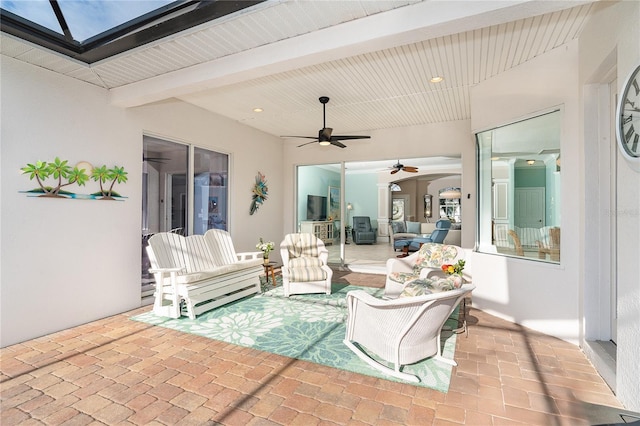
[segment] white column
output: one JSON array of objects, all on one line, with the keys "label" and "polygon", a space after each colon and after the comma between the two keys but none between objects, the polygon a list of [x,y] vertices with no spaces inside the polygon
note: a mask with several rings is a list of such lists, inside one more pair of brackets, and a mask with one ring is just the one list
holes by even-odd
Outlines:
[{"label": "white column", "polygon": [[388,183],[377,183],[378,195],[378,216],[377,221],[378,225],[377,234],[377,242],[381,242],[388,243],[390,237],[388,228],[390,221],[389,215],[390,211],[390,192]]}]

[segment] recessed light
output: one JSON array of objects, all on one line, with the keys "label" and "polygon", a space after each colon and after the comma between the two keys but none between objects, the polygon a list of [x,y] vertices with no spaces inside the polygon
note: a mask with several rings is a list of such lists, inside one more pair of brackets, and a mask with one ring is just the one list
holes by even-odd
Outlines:
[{"label": "recessed light", "polygon": [[438,83],[444,80],[444,78],[440,76],[435,76],[430,79],[431,84],[432,83]]},{"label": "recessed light", "polygon": [[253,112],[259,113],[264,111],[263,110],[263,109],[258,107],[254,108],[253,107]]},{"label": "recessed light", "polygon": [[528,160],[526,161],[528,165],[532,165],[535,164],[535,160]]}]

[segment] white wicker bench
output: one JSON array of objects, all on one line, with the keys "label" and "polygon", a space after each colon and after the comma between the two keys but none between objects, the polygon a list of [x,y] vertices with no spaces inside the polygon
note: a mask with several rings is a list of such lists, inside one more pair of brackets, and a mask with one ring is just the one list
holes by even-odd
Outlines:
[{"label": "white wicker bench", "polygon": [[154,306],[153,310],[156,315],[177,318],[184,314],[192,319],[202,313],[246,296],[260,292],[260,276],[263,272],[261,252],[236,253],[229,232],[215,229],[209,231],[204,235],[194,235],[186,237],[175,233],[158,233],[149,238],[149,245],[147,249],[151,265],[150,272],[154,274],[156,285]]}]

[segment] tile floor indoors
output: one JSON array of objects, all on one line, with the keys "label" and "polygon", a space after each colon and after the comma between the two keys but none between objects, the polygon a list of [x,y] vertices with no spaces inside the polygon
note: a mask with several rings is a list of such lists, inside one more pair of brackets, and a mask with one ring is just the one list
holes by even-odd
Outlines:
[{"label": "tile floor indoors", "polygon": [[[130,320],[131,316],[149,310],[149,306],[4,348],[0,352],[1,425],[45,424],[226,425],[310,425],[327,424],[434,425],[457,424],[480,425],[576,425],[621,423],[620,404],[579,348],[555,338],[540,334],[471,308],[468,313],[469,333],[458,337],[455,358],[459,365],[454,368],[448,393],[383,380],[241,347]],[[383,286],[385,276],[336,271],[335,280],[358,285]]]}]

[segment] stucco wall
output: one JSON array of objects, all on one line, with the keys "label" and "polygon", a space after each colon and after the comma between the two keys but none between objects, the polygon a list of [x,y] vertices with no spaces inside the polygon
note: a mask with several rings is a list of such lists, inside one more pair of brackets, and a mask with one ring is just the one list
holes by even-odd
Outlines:
[{"label": "stucco wall", "polygon": [[476,132],[512,122],[555,107],[562,107],[562,196],[561,217],[568,219],[562,222],[562,257],[560,265],[530,261],[487,254],[474,253],[472,257],[474,283],[478,286],[474,292],[474,306],[526,326],[577,344],[580,333],[578,272],[579,268],[579,223],[573,219],[583,203],[579,192],[569,188],[581,188],[580,175],[578,116],[577,54],[579,45],[575,42],[537,58],[472,88],[471,97],[472,129]]},{"label": "stucco wall", "polygon": [[[108,91],[2,56],[1,69],[1,203],[2,207],[0,243],[0,345],[4,346],[129,310],[140,305],[142,134],[147,132],[174,140],[231,153],[230,227],[237,250],[254,250],[259,235],[276,241],[282,234],[282,147],[279,139],[180,102],[166,102],[130,110],[108,106]],[[73,165],[80,161],[124,167],[128,174],[128,182],[116,188],[128,198],[124,201],[100,201],[34,198],[18,192],[37,186],[19,171],[22,166],[39,160],[51,161],[57,156]],[[266,174],[270,187],[269,198],[254,216],[248,215],[252,188],[257,170]]]},{"label": "stucco wall", "polygon": [[[595,101],[586,94],[584,128],[586,166],[584,172],[584,178],[586,182],[585,199],[590,199],[585,208],[596,202],[600,209],[585,209],[586,216],[584,234],[591,238],[596,233],[610,234],[608,227],[614,215],[617,230],[614,236],[615,247],[598,247],[590,238],[588,244],[583,244],[585,271],[585,296],[587,305],[585,311],[586,339],[607,339],[611,337],[606,331],[597,330],[600,323],[608,323],[608,318],[602,318],[603,313],[597,306],[602,298],[608,297],[610,275],[609,271],[599,274],[598,265],[603,265],[603,258],[609,257],[612,251],[616,253],[618,264],[610,266],[614,269],[617,283],[617,321],[616,394],[625,407],[631,410],[640,411],[640,366],[638,355],[640,342],[640,243],[640,172],[633,169],[614,147],[616,191],[613,198],[617,204],[613,212],[610,207],[610,195],[605,192],[600,199],[593,194],[598,186],[598,170],[606,175],[609,171],[598,164],[600,150],[616,143],[609,135],[596,135],[589,110],[599,106],[588,104]],[[599,4],[596,12],[585,27],[581,36],[579,74],[581,87],[592,89],[593,85],[608,83],[614,78],[618,94],[627,76],[640,62],[640,2],[608,2]],[[599,230],[594,229],[598,219],[594,213],[602,210]],[[614,76],[604,75],[612,65],[615,71]],[[608,115],[607,111],[598,115]]]}]

